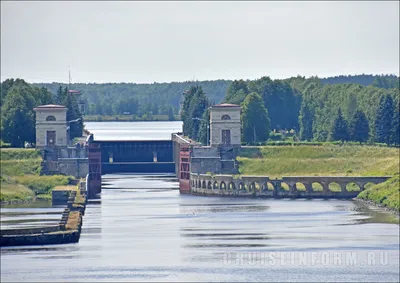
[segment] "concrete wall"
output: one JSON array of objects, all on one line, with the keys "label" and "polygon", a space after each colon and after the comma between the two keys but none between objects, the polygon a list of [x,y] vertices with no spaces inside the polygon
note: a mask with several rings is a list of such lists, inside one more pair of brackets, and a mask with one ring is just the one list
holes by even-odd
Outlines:
[{"label": "concrete wall", "polygon": [[70,175],[75,176],[73,177],[82,178],[87,176],[89,170],[88,161],[88,159],[86,158],[59,158],[58,161],[58,170],[61,174]]}]

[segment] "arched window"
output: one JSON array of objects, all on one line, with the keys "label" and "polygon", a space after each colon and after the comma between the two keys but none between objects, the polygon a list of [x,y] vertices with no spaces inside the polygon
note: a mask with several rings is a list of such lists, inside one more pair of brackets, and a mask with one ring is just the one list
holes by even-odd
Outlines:
[{"label": "arched window", "polygon": [[56,118],[53,116],[51,115],[47,117],[46,120],[47,121],[56,121]]},{"label": "arched window", "polygon": [[221,120],[230,120],[231,119],[229,115],[223,115],[221,118]]}]

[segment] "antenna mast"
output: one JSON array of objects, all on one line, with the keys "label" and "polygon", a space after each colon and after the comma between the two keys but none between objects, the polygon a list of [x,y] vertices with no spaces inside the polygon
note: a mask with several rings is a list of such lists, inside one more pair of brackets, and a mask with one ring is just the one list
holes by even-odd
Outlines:
[{"label": "antenna mast", "polygon": [[69,68],[69,89],[71,89],[71,81],[72,79],[71,78],[70,65]]}]

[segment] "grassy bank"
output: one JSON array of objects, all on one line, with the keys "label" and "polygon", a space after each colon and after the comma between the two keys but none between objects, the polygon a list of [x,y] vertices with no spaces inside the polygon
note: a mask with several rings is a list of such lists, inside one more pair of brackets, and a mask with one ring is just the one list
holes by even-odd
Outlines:
[{"label": "grassy bank", "polygon": [[302,145],[300,146],[267,146],[247,148],[242,148],[238,156],[240,174],[249,175],[266,175],[275,178],[285,176],[294,176],[298,175],[307,176],[322,176],[326,175],[335,176],[366,176],[393,175],[399,171],[399,148],[379,147],[374,146],[340,145],[326,145],[318,146]]},{"label": "grassy bank", "polygon": [[1,158],[1,168],[0,172],[1,180],[0,201],[5,202],[26,201],[30,201],[38,198],[50,200],[51,198],[51,191],[55,186],[62,185],[66,185],[71,181],[72,177],[59,175],[49,176],[40,176],[40,164],[42,160],[40,152],[35,149],[11,148],[3,148],[0,150]]},{"label": "grassy bank", "polygon": [[358,195],[358,198],[368,201],[370,201],[376,204],[390,209],[397,212],[400,212],[400,178],[398,173],[395,176],[383,183],[375,185],[372,187],[365,190]]}]

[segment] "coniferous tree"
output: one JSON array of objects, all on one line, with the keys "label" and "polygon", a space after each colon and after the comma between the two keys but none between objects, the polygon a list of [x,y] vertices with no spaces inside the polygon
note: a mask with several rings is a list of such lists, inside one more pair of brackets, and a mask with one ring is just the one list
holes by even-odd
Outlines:
[{"label": "coniferous tree", "polygon": [[199,130],[204,111],[208,108],[210,104],[207,97],[203,91],[201,87],[196,85],[197,86],[192,86],[189,90],[184,93],[185,97],[184,100],[181,114],[181,118],[183,122],[183,133],[193,139],[197,140],[199,136]]},{"label": "coniferous tree", "polygon": [[400,115],[399,117],[400,111],[400,106],[399,103],[395,109],[394,108],[394,113],[392,122],[391,133],[391,144],[398,146],[400,145]]},{"label": "coniferous tree", "polygon": [[343,141],[341,142],[348,140],[348,127],[347,122],[344,118],[342,114],[341,108],[339,108],[336,116],[333,123],[330,134],[331,140],[336,141]]},{"label": "coniferous tree", "polygon": [[210,131],[209,123],[210,117],[210,113],[209,109],[206,109],[203,114],[199,130],[199,142],[200,142],[204,145],[209,145]]},{"label": "coniferous tree", "polygon": [[83,124],[83,120],[76,100],[73,94],[67,94],[66,102],[65,106],[67,107],[67,120],[69,127],[69,137],[71,140],[76,137],[80,137],[82,136]]},{"label": "coniferous tree", "polygon": [[175,119],[175,117],[173,112],[173,108],[171,105],[168,109],[168,120],[170,121],[174,121]]},{"label": "coniferous tree", "polygon": [[242,104],[242,113],[241,117],[242,127],[242,139],[244,142],[251,143],[266,141],[269,135],[270,129],[270,121],[267,110],[264,105],[262,97],[257,93],[253,92],[247,96]]},{"label": "coniferous tree", "polygon": [[312,124],[313,126],[313,117],[310,108],[307,103],[303,101],[300,111],[299,121],[300,129],[300,139],[303,140],[311,140],[313,137]]},{"label": "coniferous tree", "polygon": [[350,139],[361,143],[367,141],[369,136],[369,123],[366,116],[363,111],[359,110],[354,114],[354,115],[351,120],[349,127],[349,131]]},{"label": "coniferous tree", "polygon": [[393,100],[391,95],[385,95],[381,97],[378,110],[377,110],[375,123],[376,141],[378,142],[385,143],[389,146],[391,139],[391,132],[394,108],[393,105]]},{"label": "coniferous tree", "polygon": [[57,91],[55,98],[55,103],[61,105],[59,104],[63,104],[64,100],[64,95],[63,91],[64,92],[61,85],[60,85]]}]

